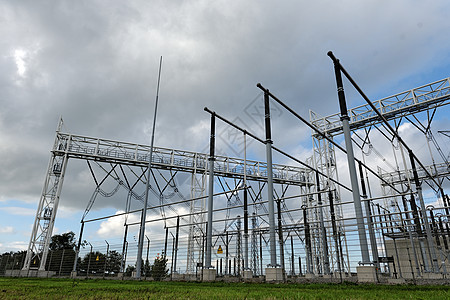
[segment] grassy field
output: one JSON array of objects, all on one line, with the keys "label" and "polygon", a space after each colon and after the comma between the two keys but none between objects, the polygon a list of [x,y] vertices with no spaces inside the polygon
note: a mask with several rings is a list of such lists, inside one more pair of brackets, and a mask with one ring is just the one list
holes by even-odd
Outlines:
[{"label": "grassy field", "polygon": [[0,299],[450,299],[450,286],[414,286],[410,285],[398,286],[339,284],[257,284],[235,283],[205,283],[183,282],[154,282],[132,281],[100,280],[43,279],[33,278],[0,278]]}]

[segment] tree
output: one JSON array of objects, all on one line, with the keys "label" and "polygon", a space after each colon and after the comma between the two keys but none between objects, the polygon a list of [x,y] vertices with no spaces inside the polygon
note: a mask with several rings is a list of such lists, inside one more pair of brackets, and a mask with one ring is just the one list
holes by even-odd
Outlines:
[{"label": "tree", "polygon": [[64,233],[60,235],[53,235],[49,246],[50,250],[72,249],[75,249],[76,245],[75,237],[75,233],[71,231],[70,232]]},{"label": "tree", "polygon": [[151,276],[151,266],[149,262],[149,260],[145,260],[145,264],[142,264],[143,267],[142,270],[143,275],[147,277],[147,276]]},{"label": "tree", "polygon": [[2,276],[5,272],[5,270],[15,270],[20,269],[23,265],[24,261],[27,251],[19,251],[17,252],[7,252],[1,255],[0,256],[0,273]]},{"label": "tree", "polygon": [[168,274],[167,263],[167,259],[163,256],[157,256],[154,261],[154,263],[151,267],[151,274],[154,279],[154,280],[159,281],[165,278]]},{"label": "tree", "polygon": [[59,275],[64,274],[68,274],[71,272],[76,253],[75,250],[76,248],[75,233],[71,231],[70,232],[64,233],[60,235],[54,235],[51,237],[51,241],[49,245],[49,250],[50,250],[48,254],[45,269],[51,271],[56,271]]},{"label": "tree", "polygon": [[120,271],[122,260],[122,255],[116,251],[114,250],[113,250],[109,252],[109,254],[107,264],[107,271],[111,273],[112,272],[117,273],[121,272]]}]

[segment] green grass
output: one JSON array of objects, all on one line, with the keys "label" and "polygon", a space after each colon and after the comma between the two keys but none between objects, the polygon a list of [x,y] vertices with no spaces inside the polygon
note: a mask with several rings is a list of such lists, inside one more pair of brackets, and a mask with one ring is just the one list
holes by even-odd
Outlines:
[{"label": "green grass", "polygon": [[450,288],[446,286],[421,286],[405,285],[399,286],[342,284],[275,284],[221,283],[170,282],[121,281],[117,280],[81,280],[59,279],[19,278],[0,278],[0,299],[428,299],[450,299]]}]

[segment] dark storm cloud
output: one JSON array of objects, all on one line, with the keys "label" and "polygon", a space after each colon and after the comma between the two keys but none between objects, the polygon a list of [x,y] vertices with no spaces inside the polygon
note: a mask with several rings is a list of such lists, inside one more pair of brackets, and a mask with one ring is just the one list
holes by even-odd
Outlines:
[{"label": "dark storm cloud", "polygon": [[[325,54],[332,49],[367,91],[379,97],[437,79],[431,76],[424,78],[423,74],[449,65],[449,40],[442,38],[442,32],[448,32],[447,5],[443,0],[430,3],[403,1],[390,2],[370,1],[275,2],[267,1],[52,1],[0,1],[0,54],[0,99],[2,107],[0,114],[1,161],[0,168],[0,200],[15,199],[35,202],[39,197],[59,115],[64,118],[67,130],[79,134],[149,144],[159,57],[164,57],[158,118],[155,144],[161,146],[200,151],[208,144],[209,116],[202,110],[205,105],[232,120],[246,117],[244,110],[260,92],[254,85],[259,81],[308,119],[308,108],[326,116],[338,110],[331,62]],[[309,132],[285,112],[274,122],[274,142],[292,152],[304,152],[300,145],[310,141]],[[66,180],[62,204],[84,209],[85,202],[73,201],[81,196],[89,199],[92,180],[87,179],[86,164],[74,163],[69,165],[73,186]],[[352,106],[362,104],[358,100],[348,97]],[[20,60],[25,69],[19,73]]]}]

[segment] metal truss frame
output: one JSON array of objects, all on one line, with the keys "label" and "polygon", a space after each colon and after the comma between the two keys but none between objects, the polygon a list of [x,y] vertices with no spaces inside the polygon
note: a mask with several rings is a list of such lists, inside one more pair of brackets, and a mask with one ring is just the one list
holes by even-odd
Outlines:
[{"label": "metal truss frame", "polygon": [[[436,110],[439,107],[450,104],[450,78],[447,78],[431,83],[400,93],[373,102],[374,105],[387,120],[394,120],[401,119],[414,114],[432,109]],[[335,188],[329,178],[337,179],[338,175],[336,166],[332,161],[336,162],[335,157],[335,150],[332,144],[323,139],[315,130],[312,131],[313,153],[312,158],[317,169],[328,175],[328,178],[321,177],[319,184],[325,188],[331,188],[336,190],[336,200],[339,201],[339,187]],[[354,132],[359,129],[370,128],[382,122],[381,120],[368,104],[366,104],[348,110],[348,114],[350,118],[350,129]],[[342,133],[342,124],[339,112],[325,117],[321,117],[316,113],[310,110],[310,122],[321,132],[331,138]],[[399,183],[407,178],[412,178],[412,170],[404,171],[397,171],[389,173],[383,173],[379,168],[378,174],[386,181],[394,185]],[[438,177],[448,177],[449,173],[448,164],[433,165],[426,168],[428,172]],[[313,245],[319,253],[318,256],[323,255],[323,249],[320,249],[320,230],[318,229],[315,231],[319,237]],[[393,190],[385,183],[381,181],[383,194],[393,196]],[[422,170],[417,170],[421,179],[427,181],[426,171]],[[339,204],[337,212],[342,214],[342,208]],[[431,117],[429,123],[434,115],[434,111]],[[314,205],[314,203],[308,203],[308,205]],[[325,214],[329,211],[325,209]],[[364,139],[363,144],[367,141]],[[318,217],[314,220],[318,221]],[[311,220],[314,221],[313,216]],[[345,236],[343,240],[345,243]]]},{"label": "metal truss frame", "polygon": [[[431,83],[400,93],[373,102],[374,105],[387,120],[390,120],[424,111],[432,108],[436,108],[450,103],[450,78],[446,78],[441,80]],[[350,118],[350,129],[355,130],[381,123],[380,119],[367,103],[348,110],[348,114]],[[337,135],[342,133],[342,127],[340,119],[340,113],[336,113],[325,117],[319,117],[316,113],[311,114],[311,123],[324,133],[331,135]],[[317,135],[314,131],[312,135]]]},{"label": "metal truss frame", "polygon": [[[65,172],[69,158],[100,162],[115,165],[126,165],[147,168],[150,146],[71,134],[61,132],[62,124],[62,119],[57,129],[43,190],[39,203],[23,269],[27,270],[38,267],[40,271],[45,269],[45,263],[55,220]],[[173,149],[154,147],[152,159],[152,168],[164,170],[187,172],[192,174],[192,193],[198,195],[203,194],[205,185],[204,178],[207,168],[207,154]],[[215,175],[228,178],[243,179],[245,168],[247,180],[263,182],[267,181],[267,164],[264,162],[234,158],[223,156],[217,156],[214,162],[214,171]],[[304,174],[310,170],[301,167],[273,164],[273,171],[274,183],[281,184],[290,184],[300,186],[310,185]],[[197,202],[202,200],[191,202],[191,211],[204,210],[204,204]],[[188,271],[192,270],[193,254],[191,251],[188,255]],[[193,225],[195,220],[191,220]],[[191,236],[195,236],[194,231]]]}]

